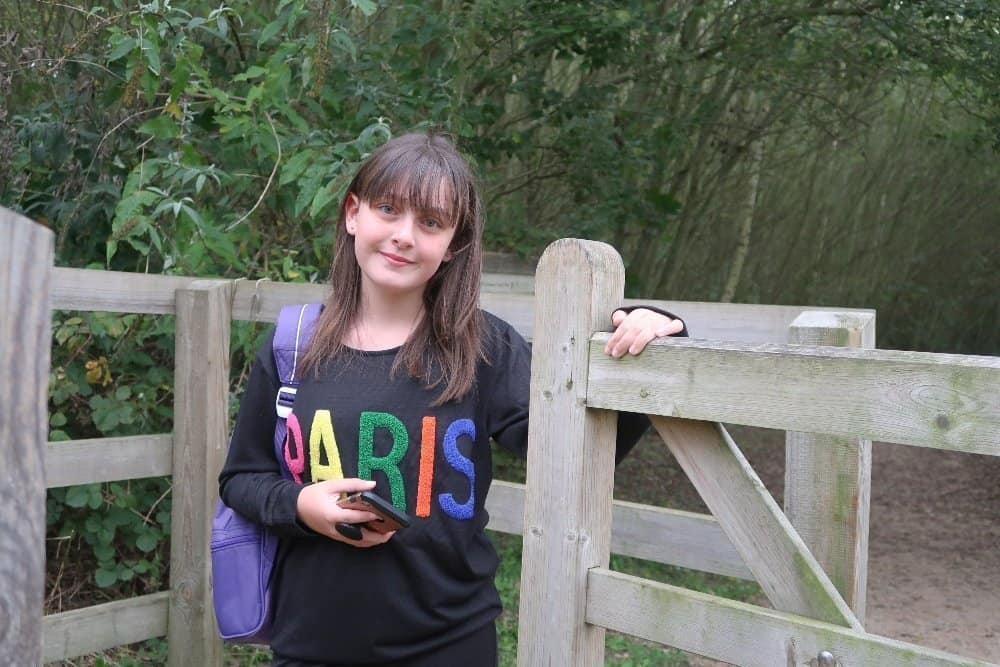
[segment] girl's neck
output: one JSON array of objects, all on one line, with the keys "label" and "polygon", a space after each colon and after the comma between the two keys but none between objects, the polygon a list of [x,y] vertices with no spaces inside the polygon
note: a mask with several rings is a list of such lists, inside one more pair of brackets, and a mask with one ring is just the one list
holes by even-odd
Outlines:
[{"label": "girl's neck", "polygon": [[424,312],[422,298],[372,298],[363,294],[355,321],[344,342],[350,347],[361,350],[382,350],[391,349],[403,345],[417,326]]}]

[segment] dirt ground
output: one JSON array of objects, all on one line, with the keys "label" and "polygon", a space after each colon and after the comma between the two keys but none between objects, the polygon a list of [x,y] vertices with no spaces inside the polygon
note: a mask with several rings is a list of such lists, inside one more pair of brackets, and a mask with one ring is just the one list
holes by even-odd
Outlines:
[{"label": "dirt ground", "polygon": [[[950,452],[876,442],[873,449],[872,492],[869,547],[869,573],[867,627],[869,632],[965,656],[1000,663],[1000,458]],[[615,495],[627,500],[640,493],[648,502],[697,511],[707,511],[693,488],[662,444],[648,435],[620,468],[617,476],[632,488],[617,488]],[[734,427],[729,430],[771,493],[782,502],[784,461],[783,432]]]}]

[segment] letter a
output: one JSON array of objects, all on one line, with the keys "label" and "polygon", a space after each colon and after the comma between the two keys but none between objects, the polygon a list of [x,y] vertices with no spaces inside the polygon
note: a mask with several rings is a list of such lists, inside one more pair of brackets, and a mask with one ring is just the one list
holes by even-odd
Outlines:
[{"label": "letter a", "polygon": [[[312,423],[309,446],[310,454],[310,468],[312,481],[316,482],[331,479],[340,479],[344,478],[339,451],[334,433],[330,410],[317,410]],[[326,464],[322,463],[323,454],[325,454]]]}]

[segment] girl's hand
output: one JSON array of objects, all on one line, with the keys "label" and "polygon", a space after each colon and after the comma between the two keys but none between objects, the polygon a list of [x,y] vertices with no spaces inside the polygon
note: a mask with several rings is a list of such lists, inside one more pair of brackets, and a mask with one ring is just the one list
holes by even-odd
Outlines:
[{"label": "girl's hand", "polygon": [[303,488],[298,497],[297,504],[297,515],[302,522],[316,532],[335,540],[358,547],[371,547],[388,541],[395,533],[380,533],[359,525],[363,537],[359,540],[354,540],[344,536],[336,528],[337,523],[361,524],[379,518],[371,512],[342,508],[337,503],[342,494],[372,490],[376,482],[354,478],[328,480],[308,485]]},{"label": "girl's hand", "polygon": [[622,310],[616,310],[613,314],[613,323],[616,329],[604,348],[605,353],[615,358],[619,358],[627,352],[633,355],[641,353],[648,343],[655,338],[665,336],[682,331],[684,326],[683,320],[673,319],[665,315],[643,308],[639,308],[627,313]]}]

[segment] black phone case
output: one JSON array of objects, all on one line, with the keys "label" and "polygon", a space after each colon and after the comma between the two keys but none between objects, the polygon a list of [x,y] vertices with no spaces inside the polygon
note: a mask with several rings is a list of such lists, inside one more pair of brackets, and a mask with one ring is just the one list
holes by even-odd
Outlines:
[{"label": "black phone case", "polygon": [[380,517],[380,521],[372,521],[365,524],[368,528],[380,532],[389,532],[407,527],[410,522],[409,517],[394,506],[373,492],[367,491],[353,494],[337,503],[342,507],[373,512]]}]

